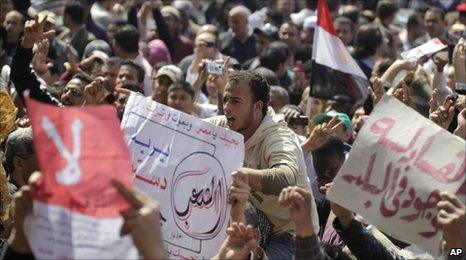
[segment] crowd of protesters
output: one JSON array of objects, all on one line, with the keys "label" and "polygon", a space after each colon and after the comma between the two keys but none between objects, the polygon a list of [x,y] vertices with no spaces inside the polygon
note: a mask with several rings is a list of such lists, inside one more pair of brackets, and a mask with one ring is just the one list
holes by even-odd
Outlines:
[{"label": "crowd of protesters", "polygon": [[[332,182],[351,151],[351,146],[374,107],[384,95],[392,95],[430,120],[462,139],[466,139],[466,2],[422,0],[375,1],[327,0],[336,32],[371,83],[367,98],[359,102],[337,95],[327,101],[309,96],[314,33],[317,23],[317,1],[309,0],[153,0],[86,0],[74,1],[52,0],[0,0],[0,117],[1,193],[2,253],[7,259],[34,258],[23,229],[24,218],[32,211],[31,195],[36,181],[41,178],[33,143],[33,137],[24,106],[24,91],[28,90],[31,98],[61,107],[112,104],[121,120],[130,91],[138,92],[160,103],[243,134],[245,142],[244,167],[233,173],[228,199],[232,206],[227,238],[218,252],[217,259],[352,259],[393,259],[432,258],[424,249],[400,241],[383,232],[374,232],[351,211],[326,199],[326,194],[332,187]],[[122,234],[130,234],[142,258],[153,259],[166,258],[160,227],[157,203],[136,189],[114,183],[115,187],[136,209],[125,221],[137,222]],[[452,247],[466,249],[465,202],[463,198],[444,191],[438,204],[437,220],[444,237],[444,258]],[[400,54],[437,37],[449,48],[418,60],[403,60]]]}]

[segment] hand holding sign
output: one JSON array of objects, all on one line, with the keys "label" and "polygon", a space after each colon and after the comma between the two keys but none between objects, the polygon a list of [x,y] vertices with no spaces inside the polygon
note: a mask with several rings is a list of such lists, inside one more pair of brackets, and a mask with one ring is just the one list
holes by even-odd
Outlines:
[{"label": "hand holding sign", "polygon": [[465,222],[465,206],[456,195],[452,194],[448,192],[442,192],[441,195],[441,200],[437,204],[437,208],[439,211],[437,217],[437,221],[439,225],[443,232],[443,237],[446,243],[445,246],[447,250],[454,248],[463,248],[466,244],[466,237],[465,232],[461,232],[466,229]]},{"label": "hand holding sign", "polygon": [[160,227],[160,214],[158,209],[158,205],[155,201],[145,194],[136,189],[131,190],[125,187],[122,183],[115,179],[113,179],[112,184],[126,201],[132,205],[133,209],[130,211],[123,214],[125,221],[121,229],[121,234],[124,235],[131,234],[134,244],[145,259],[167,259],[162,242],[162,237]]},{"label": "hand holding sign", "polygon": [[[465,160],[464,141],[433,124],[411,109],[403,105],[393,97],[385,96],[375,108],[370,117],[360,132],[349,157],[334,180],[335,189],[331,190],[327,195],[328,199],[363,216],[367,221],[393,236],[404,241],[415,244],[427,250],[434,256],[438,256],[440,243],[442,235],[437,224],[436,211],[437,202],[442,199],[439,191],[447,191],[453,193],[460,193],[465,181],[464,170],[466,166]],[[352,191],[351,196],[347,194],[348,189]]]}]

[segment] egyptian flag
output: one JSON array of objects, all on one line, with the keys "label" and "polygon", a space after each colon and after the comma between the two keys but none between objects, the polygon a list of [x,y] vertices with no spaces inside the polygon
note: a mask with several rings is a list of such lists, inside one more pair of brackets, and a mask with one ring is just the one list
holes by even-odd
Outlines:
[{"label": "egyptian flag", "polygon": [[310,81],[310,96],[322,99],[342,99],[349,102],[354,103],[366,98],[368,92],[367,89],[369,83],[365,75],[356,62],[350,54],[347,48],[337,35],[325,0],[319,0],[317,13],[318,17],[317,24],[315,28],[312,58],[312,69]]}]

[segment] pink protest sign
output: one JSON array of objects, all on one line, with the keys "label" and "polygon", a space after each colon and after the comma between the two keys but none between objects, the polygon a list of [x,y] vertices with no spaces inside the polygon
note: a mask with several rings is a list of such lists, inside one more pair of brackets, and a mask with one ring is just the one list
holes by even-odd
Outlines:
[{"label": "pink protest sign", "polygon": [[137,257],[137,252],[129,236],[121,238],[119,232],[123,221],[119,212],[130,207],[110,184],[113,177],[128,186],[132,186],[131,164],[128,150],[125,144],[116,114],[111,106],[61,108],[44,104],[28,98],[26,102],[34,134],[34,144],[40,168],[43,175],[43,182],[34,195],[34,212],[26,221],[26,231],[29,242],[36,258],[94,258]]},{"label": "pink protest sign", "polygon": [[442,235],[436,221],[437,210],[436,205],[440,199],[439,192],[444,191],[455,193],[464,199],[465,171],[465,141],[451,134],[433,123],[391,96],[386,95],[376,107],[360,132],[349,157],[338,174],[334,181],[334,187],[328,196],[329,199],[363,216],[369,223],[374,225],[397,238],[422,247],[434,255],[438,255]]}]

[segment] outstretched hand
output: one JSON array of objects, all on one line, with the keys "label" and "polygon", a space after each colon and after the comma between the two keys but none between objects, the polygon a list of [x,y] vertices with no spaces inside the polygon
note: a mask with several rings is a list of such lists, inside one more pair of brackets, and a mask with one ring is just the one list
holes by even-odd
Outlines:
[{"label": "outstretched hand", "polygon": [[339,128],[343,127],[343,123],[335,116],[327,123],[323,123],[316,126],[313,130],[310,135],[302,145],[303,153],[307,154],[308,153],[313,151],[324,145],[327,141],[330,136],[336,132]]},{"label": "outstretched hand", "polygon": [[54,36],[55,32],[55,30],[50,30],[46,32],[44,32],[44,25],[46,21],[47,17],[47,15],[45,15],[40,21],[38,15],[36,15],[34,19],[35,20],[29,20],[25,22],[23,33],[23,39],[21,45],[24,48],[32,48],[35,42],[42,39],[47,38]]},{"label": "outstretched hand", "polygon": [[215,259],[247,259],[250,253],[258,247],[258,242],[254,238],[254,234],[252,226],[249,225],[247,226],[242,223],[233,222],[231,226],[227,230],[227,237],[219,251],[217,255],[212,258]]},{"label": "outstretched hand", "polygon": [[[445,129],[449,129],[448,128],[451,123],[453,119],[454,113],[455,103],[456,102],[451,99],[447,98],[442,106],[438,106],[435,111],[431,112],[429,115],[429,119],[438,125]],[[432,111],[432,108],[429,110]]]},{"label": "outstretched hand", "polygon": [[278,200],[281,205],[288,208],[289,212],[290,218],[294,223],[295,227],[295,232],[297,236],[308,237],[306,236],[314,235],[315,233],[310,212],[311,212],[311,201],[313,198],[309,191],[299,187],[294,186],[292,187],[288,187],[283,189],[279,196]]},{"label": "outstretched hand", "polygon": [[87,105],[97,105],[103,103],[105,99],[109,94],[109,93],[104,86],[106,80],[102,77],[98,77],[92,82],[86,86],[84,90],[86,103],[84,104]]}]

